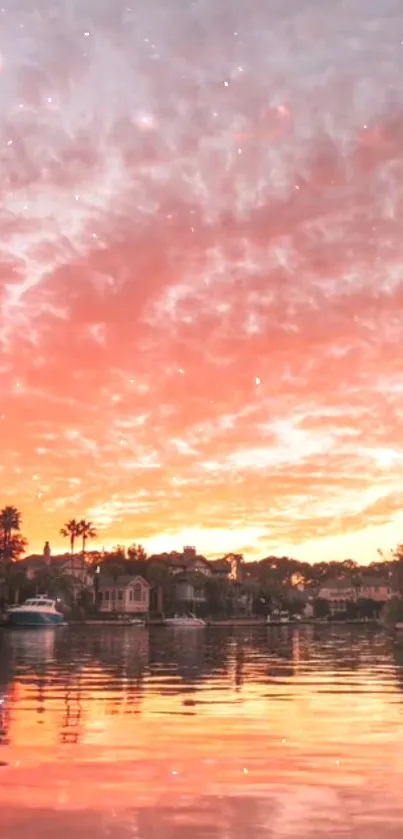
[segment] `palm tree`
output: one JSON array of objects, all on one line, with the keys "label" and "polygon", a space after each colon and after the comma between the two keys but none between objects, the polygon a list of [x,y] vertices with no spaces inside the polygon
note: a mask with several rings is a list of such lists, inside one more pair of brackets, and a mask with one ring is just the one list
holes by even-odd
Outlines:
[{"label": "palm tree", "polygon": [[70,550],[73,555],[74,552],[75,541],[81,534],[80,523],[75,519],[71,519],[62,527],[60,531],[61,535],[70,540]]},{"label": "palm tree", "polygon": [[97,537],[97,532],[95,527],[92,522],[88,522],[83,519],[78,523],[79,529],[79,534],[82,539],[82,549],[83,555],[85,552],[86,543],[88,539],[92,539]]},{"label": "palm tree", "polygon": [[21,525],[21,514],[16,507],[11,505],[3,508],[0,512],[0,540],[1,538],[0,550],[3,554],[4,558],[11,559],[10,550],[12,544],[13,532],[19,533]]}]

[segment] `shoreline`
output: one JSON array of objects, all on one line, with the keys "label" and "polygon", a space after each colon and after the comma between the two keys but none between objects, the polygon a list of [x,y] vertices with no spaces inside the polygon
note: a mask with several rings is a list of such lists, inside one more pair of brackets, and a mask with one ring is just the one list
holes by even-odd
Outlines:
[{"label": "shoreline", "polygon": [[[359,619],[326,621],[311,619],[303,619],[296,621],[290,621],[286,623],[278,621],[274,621],[268,622],[262,619],[244,618],[235,619],[215,620],[206,620],[206,628],[226,628],[247,627],[251,628],[290,627],[294,628],[300,626],[319,626],[319,627],[336,625],[362,626],[381,627],[380,623],[375,620],[369,620]],[[143,627],[134,625],[129,622],[110,619],[90,619],[79,621],[71,621],[68,625],[81,627],[90,626],[105,626],[141,628],[158,628],[166,626],[162,619],[151,619],[147,621]]]},{"label": "shoreline", "polygon": [[[376,620],[354,619],[346,620],[338,619],[329,621],[320,619],[308,618],[286,622],[276,621],[275,620],[268,622],[264,619],[256,618],[230,618],[222,620],[206,620],[206,628],[269,628],[276,627],[295,628],[301,626],[327,627],[334,626],[362,626],[382,628],[389,629]],[[91,627],[129,627],[133,629],[168,628],[162,619],[154,619],[146,620],[144,624],[133,624],[124,620],[88,618],[90,619],[72,620],[60,625],[64,627],[68,626],[80,628]],[[42,626],[34,627],[13,627],[6,623],[0,623],[0,629],[31,628],[59,628]],[[403,625],[390,628],[403,633]]]}]

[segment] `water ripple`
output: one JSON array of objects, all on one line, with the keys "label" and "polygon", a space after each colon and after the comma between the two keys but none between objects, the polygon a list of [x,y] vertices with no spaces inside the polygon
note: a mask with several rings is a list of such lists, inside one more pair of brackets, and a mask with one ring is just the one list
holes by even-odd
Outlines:
[{"label": "water ripple", "polygon": [[[284,838],[297,834],[275,831],[273,825],[294,823],[302,813],[304,822],[319,825],[317,834],[301,826],[299,839],[353,836],[357,839],[379,839],[380,823],[384,839],[393,839],[403,824],[401,797],[403,709],[403,650],[380,632],[339,627],[195,632],[94,627],[84,630],[66,628],[56,632],[3,632],[0,636],[0,802],[12,839],[18,836],[21,810],[64,814],[62,822],[52,815],[59,838],[86,823],[87,836],[112,834],[110,824],[119,825],[121,837],[133,822],[139,837],[196,837],[196,825],[206,826],[199,835],[219,839],[253,835]],[[81,812],[80,821],[71,822],[73,811]],[[281,821],[279,814],[286,810],[290,817]]]}]

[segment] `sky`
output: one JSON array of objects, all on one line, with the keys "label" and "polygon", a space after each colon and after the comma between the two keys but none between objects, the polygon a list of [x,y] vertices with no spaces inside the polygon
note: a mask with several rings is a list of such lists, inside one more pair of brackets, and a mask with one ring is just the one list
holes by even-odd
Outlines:
[{"label": "sky", "polygon": [[32,551],[49,540],[54,551],[64,547],[59,528],[71,517],[90,518],[99,530],[98,547],[141,540],[150,552],[193,544],[208,557],[239,550],[249,559],[274,553],[311,561],[351,558],[367,563],[402,539],[403,267],[403,11],[401,0],[270,0],[139,0],[130,7],[130,0],[3,0],[0,25],[0,504],[17,504]]}]

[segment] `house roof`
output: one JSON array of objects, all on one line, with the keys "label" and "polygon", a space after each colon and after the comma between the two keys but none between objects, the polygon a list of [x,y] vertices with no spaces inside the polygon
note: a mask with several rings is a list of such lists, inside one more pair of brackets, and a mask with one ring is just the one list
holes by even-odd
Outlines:
[{"label": "house roof", "polygon": [[175,552],[170,554],[165,553],[158,555],[153,555],[149,557],[149,562],[160,562],[167,565],[168,567],[175,568],[191,569],[196,563],[200,564],[200,563],[204,564],[207,568],[210,568],[210,563],[206,558],[201,555],[194,554],[178,553]]},{"label": "house roof", "polygon": [[221,559],[213,560],[209,562],[209,564],[212,570],[217,573],[223,572],[228,573],[231,571],[231,562],[228,560],[223,558]]},{"label": "house roof", "polygon": [[390,580],[387,578],[380,578],[376,576],[367,576],[363,576],[361,580],[361,586],[380,587],[390,587]]},{"label": "house roof", "polygon": [[349,579],[337,579],[334,578],[323,581],[320,587],[321,590],[325,589],[344,590],[354,588],[354,583]]},{"label": "house roof", "polygon": [[86,561],[83,556],[77,555],[70,555],[59,555],[51,557],[49,564],[51,566],[56,566],[61,567],[71,562],[74,567],[79,565],[83,566],[87,566]]},{"label": "house roof", "polygon": [[199,555],[191,555],[181,554],[181,555],[169,558],[169,564],[175,567],[181,567],[190,568],[197,564],[201,563],[209,568],[209,562],[203,557]]},{"label": "house roof", "polygon": [[44,558],[42,554],[38,555],[31,555],[24,558],[18,561],[18,565],[24,568],[29,569],[38,567],[42,567],[45,563]]},{"label": "house roof", "polygon": [[116,577],[106,574],[99,574],[99,589],[110,588],[125,588],[139,581],[144,587],[150,588],[150,584],[145,579],[139,575],[133,575],[121,574]]},{"label": "house roof", "polygon": [[34,554],[26,557],[18,562],[20,566],[28,570],[40,569],[44,567],[62,567],[72,561],[77,564],[86,564],[84,558],[79,555],[66,554],[51,556],[48,563],[43,555],[44,554]]}]

